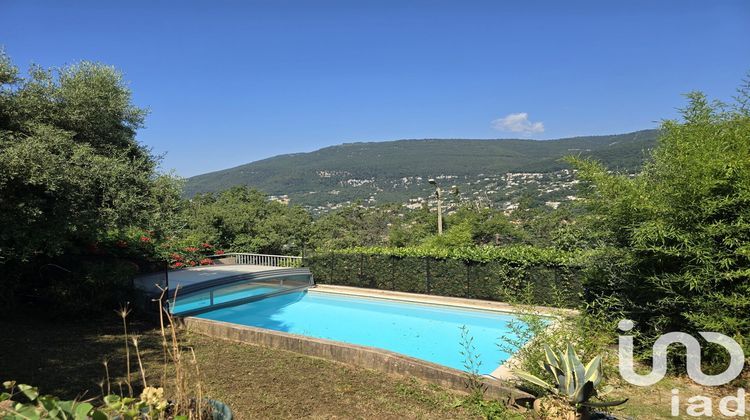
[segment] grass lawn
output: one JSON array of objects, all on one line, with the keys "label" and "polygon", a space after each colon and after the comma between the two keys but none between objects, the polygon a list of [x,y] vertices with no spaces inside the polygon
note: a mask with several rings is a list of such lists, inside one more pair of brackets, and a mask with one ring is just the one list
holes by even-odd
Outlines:
[{"label": "grass lawn", "polygon": [[[466,419],[484,417],[475,404],[462,404],[465,396],[422,381],[408,379],[279,350],[213,339],[192,333],[184,337],[183,343],[194,348],[207,394],[229,404],[238,419],[265,418],[375,418],[379,419],[430,418]],[[99,382],[105,377],[102,360],[108,357],[113,386],[124,377],[124,346],[121,325],[116,314],[98,319],[61,323],[24,318],[11,320],[0,320],[0,380],[12,379],[40,387],[42,393],[50,393],[65,398],[100,396]],[[671,389],[678,388],[683,398],[683,406],[689,396],[702,395],[717,397],[736,393],[736,389],[702,388],[685,379],[668,377],[655,387],[639,388],[620,383],[616,397],[630,397],[630,402],[613,412],[623,418],[653,419],[670,418]],[[151,324],[131,320],[128,327],[139,337],[149,380],[159,383],[163,365],[158,330]],[[499,418],[524,418],[517,411],[500,413]],[[137,375],[134,361],[133,378]]]},{"label": "grass lawn", "polygon": [[[183,343],[194,347],[208,395],[228,403],[239,419],[262,418],[454,418],[478,418],[475,409],[458,406],[464,396],[421,381],[390,376],[382,373],[278,350],[212,339],[198,335],[188,335]],[[124,346],[121,326],[115,313],[111,317],[82,322],[58,323],[29,319],[0,321],[1,336],[0,345],[0,380],[12,379],[40,387],[41,392],[72,399],[82,393],[86,399],[100,395],[99,383],[105,376],[102,360],[107,356],[113,385],[124,376]],[[130,322],[129,328],[140,336],[139,340],[148,374],[157,382],[161,374],[162,360],[158,330],[145,322]]]}]

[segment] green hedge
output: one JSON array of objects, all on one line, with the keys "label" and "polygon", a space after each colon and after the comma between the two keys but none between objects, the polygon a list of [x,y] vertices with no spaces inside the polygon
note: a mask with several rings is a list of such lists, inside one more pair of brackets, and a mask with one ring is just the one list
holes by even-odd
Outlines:
[{"label": "green hedge", "polygon": [[500,247],[487,246],[446,249],[433,249],[421,247],[397,248],[369,247],[322,252],[306,257],[305,262],[312,272],[317,283],[363,287],[447,296],[574,307],[579,304],[582,291],[580,269],[584,256],[557,250],[536,248],[528,246]]}]

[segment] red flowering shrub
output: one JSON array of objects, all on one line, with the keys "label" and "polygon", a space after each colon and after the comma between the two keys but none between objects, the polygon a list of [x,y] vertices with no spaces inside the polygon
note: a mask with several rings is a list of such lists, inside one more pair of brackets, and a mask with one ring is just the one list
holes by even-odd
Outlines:
[{"label": "red flowering shrub", "polygon": [[88,253],[96,253],[97,244],[100,251],[119,256],[146,256],[152,259],[167,262],[171,269],[209,265],[213,265],[213,261],[209,256],[224,254],[222,250],[215,251],[214,245],[201,239],[191,238],[161,237],[154,232],[136,229],[123,232],[112,232],[110,236],[99,243],[89,246]]},{"label": "red flowering shrub", "polygon": [[145,258],[149,260],[159,260],[160,256],[156,245],[161,245],[158,237],[155,232],[136,228],[130,228],[123,230],[113,230],[96,242],[93,247],[89,247],[87,251],[93,254],[129,258]]},{"label": "red flowering shrub", "polygon": [[165,252],[162,254],[169,262],[171,268],[194,267],[194,266],[213,265],[213,260],[208,256],[215,255],[219,255],[224,252],[214,252],[214,247],[209,243],[203,242],[196,246],[189,243],[191,242],[181,241],[177,243],[166,241],[163,247]]}]

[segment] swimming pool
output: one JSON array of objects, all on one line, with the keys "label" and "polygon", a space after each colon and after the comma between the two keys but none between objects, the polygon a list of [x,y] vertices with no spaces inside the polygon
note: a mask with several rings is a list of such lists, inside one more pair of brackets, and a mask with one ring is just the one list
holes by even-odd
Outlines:
[{"label": "swimming pool", "polygon": [[472,339],[480,362],[479,373],[490,374],[511,356],[498,347],[502,337],[516,337],[508,327],[508,322],[516,318],[511,314],[495,311],[471,309],[445,305],[426,304],[400,300],[336,294],[311,290],[287,293],[244,304],[204,312],[195,316],[207,320],[220,321],[353,344],[383,349],[464,371],[465,358],[461,354],[461,331],[464,325]]}]

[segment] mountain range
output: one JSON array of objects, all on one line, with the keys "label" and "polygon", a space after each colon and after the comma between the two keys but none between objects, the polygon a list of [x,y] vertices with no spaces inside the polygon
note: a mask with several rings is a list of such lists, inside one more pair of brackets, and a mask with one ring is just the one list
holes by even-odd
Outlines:
[{"label": "mountain range", "polygon": [[[374,204],[390,202],[414,203],[429,196],[434,189],[426,182],[433,177],[446,187],[457,185],[467,196],[491,193],[502,193],[503,187],[513,186],[509,178],[521,174],[537,174],[530,178],[539,180],[550,178],[565,179],[570,177],[569,167],[561,158],[570,155],[586,156],[600,161],[613,171],[634,172],[640,167],[656,143],[658,130],[644,130],[625,134],[566,138],[551,140],[505,139],[480,140],[476,139],[428,139],[346,143],[309,152],[280,155],[231,168],[187,178],[184,193],[189,197],[199,193],[220,191],[236,185],[249,185],[280,199],[320,210],[328,209],[356,201]],[[506,191],[498,201],[508,202]],[[537,187],[541,188],[546,183],[539,181]]]}]

